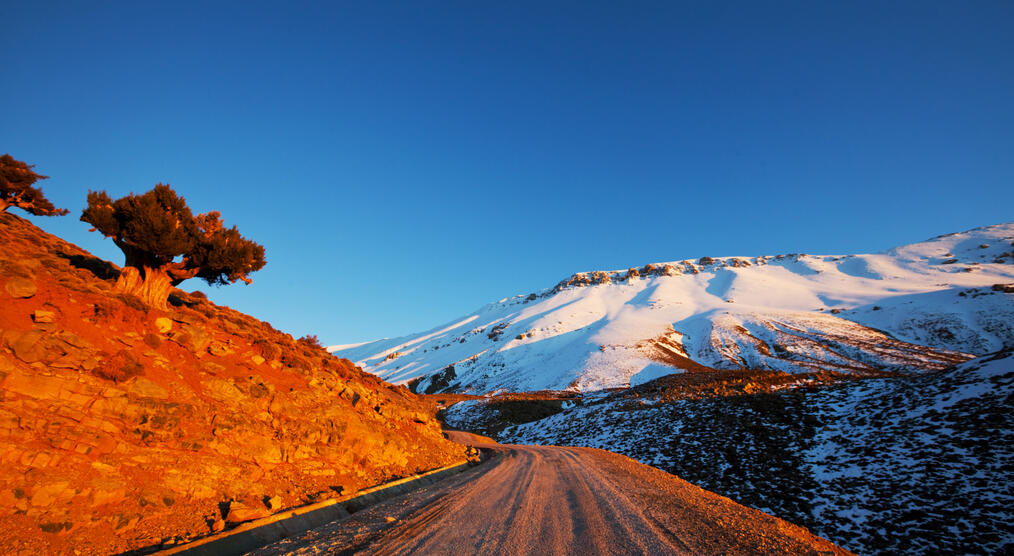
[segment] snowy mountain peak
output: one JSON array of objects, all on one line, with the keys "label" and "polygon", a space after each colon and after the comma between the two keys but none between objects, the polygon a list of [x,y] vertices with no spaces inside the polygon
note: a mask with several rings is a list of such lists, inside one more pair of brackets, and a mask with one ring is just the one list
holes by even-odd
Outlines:
[{"label": "snowy mountain peak", "polygon": [[1014,282],[1014,222],[938,237],[871,255],[816,255],[794,254],[751,257],[711,257],[651,264],[625,270],[580,272],[541,292],[504,299],[428,332],[332,350],[390,381],[410,384],[423,391],[468,391],[564,389],[587,390],[624,386],[700,366],[728,369],[755,368],[800,373],[824,368],[863,375],[941,368],[970,357],[1014,345],[1014,298],[1002,285]]},{"label": "snowy mountain peak", "polygon": [[[879,254],[897,257],[911,261],[923,260],[930,264],[956,264],[963,261],[972,265],[988,262],[1002,264],[1014,257],[1014,222],[976,228],[965,232],[945,234],[926,241],[893,248]],[[856,260],[863,255],[825,256],[814,256],[803,253],[784,254],[749,257],[705,257],[675,261],[650,263],[639,268],[635,267],[623,270],[578,272],[549,289],[542,291],[542,295],[556,293],[568,287],[577,287],[627,281],[631,279],[694,274],[719,268],[741,268],[759,265],[804,261],[808,258],[814,261],[833,262]],[[857,266],[843,262],[843,266]]]}]

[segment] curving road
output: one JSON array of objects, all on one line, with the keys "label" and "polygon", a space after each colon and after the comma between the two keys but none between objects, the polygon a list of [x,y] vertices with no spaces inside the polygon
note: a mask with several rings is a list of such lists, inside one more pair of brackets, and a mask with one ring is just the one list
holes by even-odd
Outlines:
[{"label": "curving road", "polygon": [[365,510],[297,537],[281,541],[252,554],[510,554],[845,554],[849,553],[797,526],[703,490],[672,475],[609,452],[587,448],[504,445],[467,433],[449,432],[450,439],[490,451],[491,457],[478,467]]}]

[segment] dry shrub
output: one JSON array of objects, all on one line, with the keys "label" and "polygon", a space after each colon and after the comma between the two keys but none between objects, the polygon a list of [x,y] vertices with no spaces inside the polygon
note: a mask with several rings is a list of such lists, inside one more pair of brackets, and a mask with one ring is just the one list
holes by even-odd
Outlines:
[{"label": "dry shrub", "polygon": [[114,316],[118,309],[117,304],[111,300],[106,298],[103,298],[96,301],[94,305],[94,315],[98,320],[108,319]]},{"label": "dry shrub", "polygon": [[137,361],[128,350],[122,350],[111,356],[105,355],[100,365],[93,370],[93,374],[98,377],[116,382],[122,382],[130,378],[144,374],[144,368],[142,364]]},{"label": "dry shrub", "polygon": [[282,350],[281,359],[282,363],[288,367],[296,369],[307,369],[311,367],[311,363],[303,355],[294,349],[288,347]]},{"label": "dry shrub", "polygon": [[317,336],[308,334],[295,341],[307,347],[315,349],[324,349],[324,346],[320,342]]},{"label": "dry shrub", "polygon": [[260,351],[261,356],[270,361],[278,359],[281,355],[282,351],[276,343],[272,342],[265,338],[257,338],[251,344]]},{"label": "dry shrub", "polygon": [[145,334],[143,340],[145,344],[154,349],[156,349],[160,346],[162,342],[161,338],[157,335],[149,332]]}]

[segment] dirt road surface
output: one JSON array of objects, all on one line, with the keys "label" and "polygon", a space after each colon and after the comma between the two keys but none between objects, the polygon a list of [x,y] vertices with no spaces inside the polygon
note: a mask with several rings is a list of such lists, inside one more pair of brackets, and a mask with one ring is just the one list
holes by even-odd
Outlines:
[{"label": "dirt road surface", "polygon": [[809,531],[701,489],[674,476],[616,454],[596,449],[505,445],[467,433],[450,432],[451,439],[487,450],[490,458],[478,467],[293,538],[283,540],[252,553],[261,556],[283,554],[585,554],[850,554]]}]

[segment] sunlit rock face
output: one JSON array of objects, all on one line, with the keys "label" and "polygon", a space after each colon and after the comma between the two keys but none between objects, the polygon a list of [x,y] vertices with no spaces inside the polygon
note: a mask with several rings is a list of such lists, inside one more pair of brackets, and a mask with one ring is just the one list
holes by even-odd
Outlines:
[{"label": "sunlit rock face", "polygon": [[53,553],[76,550],[82,553],[107,553],[170,544],[283,508],[348,493],[367,486],[461,460],[464,449],[443,439],[433,408],[402,387],[392,386],[309,343],[294,340],[263,322],[208,301],[203,295],[175,291],[167,311],[150,310],[135,299],[113,293],[117,268],[15,216],[0,214],[0,423],[0,553]]}]

